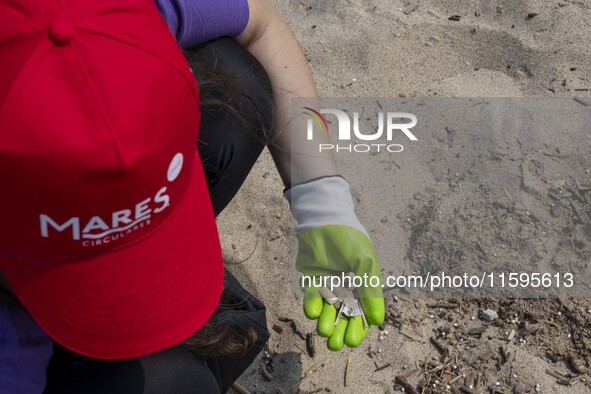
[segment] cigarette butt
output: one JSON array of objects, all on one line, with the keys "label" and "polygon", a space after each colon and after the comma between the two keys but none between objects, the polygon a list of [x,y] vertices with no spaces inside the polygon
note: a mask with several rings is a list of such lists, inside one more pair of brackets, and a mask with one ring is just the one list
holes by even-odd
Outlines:
[{"label": "cigarette butt", "polygon": [[344,384],[345,387],[349,387],[350,379],[350,369],[352,358],[352,353],[350,353],[348,357],[345,371]]},{"label": "cigarette butt", "polygon": [[234,388],[238,393],[243,394],[252,394],[252,393],[241,385],[239,383],[235,382],[234,384],[233,382],[232,388]]}]

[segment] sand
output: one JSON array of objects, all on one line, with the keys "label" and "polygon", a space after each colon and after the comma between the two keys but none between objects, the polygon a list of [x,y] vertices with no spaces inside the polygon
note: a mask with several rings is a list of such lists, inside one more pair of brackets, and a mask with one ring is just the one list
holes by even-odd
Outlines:
[{"label": "sand", "polygon": [[[263,153],[240,193],[218,220],[227,267],[267,305],[269,327],[279,326],[281,333],[273,331],[268,347],[269,358],[262,355],[238,382],[254,393],[334,392],[339,393],[382,393],[401,388],[392,381],[403,374],[416,389],[428,383],[428,392],[455,392],[481,374],[474,392],[514,392],[573,393],[590,392],[591,304],[588,300],[519,300],[497,299],[457,300],[452,308],[432,306],[433,300],[403,298],[389,291],[385,301],[396,311],[385,326],[388,335],[374,327],[360,348],[333,353],[325,349],[323,339],[316,337],[316,356],[308,356],[305,343],[283,319],[293,319],[302,333],[314,332],[314,323],[307,320],[292,290],[292,224],[283,188],[268,152]],[[308,0],[283,2],[271,0],[295,32],[305,51],[322,97],[373,97],[396,98],[448,97],[589,97],[591,66],[591,9],[585,1],[474,1]],[[589,178],[591,139],[583,129],[575,136],[544,135],[528,139],[517,148],[507,148],[507,136],[483,141],[460,133],[451,143],[443,130],[424,136],[434,143],[402,158],[393,180],[391,211],[385,224],[364,203],[363,187],[350,183],[361,200],[358,210],[378,247],[386,239],[397,246],[398,263],[412,271],[427,257],[440,262],[440,251],[450,246],[475,259],[500,254],[500,218],[509,214],[522,225],[506,226],[506,250],[560,265],[571,261],[585,263],[591,256],[591,230],[578,219],[569,197],[561,201],[562,212],[552,211],[552,193],[569,193],[569,187],[581,186]],[[429,376],[413,370],[427,359],[438,365],[442,355],[430,338],[448,348],[453,360]],[[479,223],[493,230],[481,232],[484,252],[474,246],[469,232]],[[573,386],[560,385],[546,370],[579,377]],[[497,310],[500,318],[491,324],[480,317],[486,308]],[[516,180],[507,194],[498,186],[506,176]],[[260,373],[261,365],[271,366],[273,378],[270,382]],[[349,356],[353,364],[346,388],[344,373]],[[521,250],[525,238],[545,243],[543,248],[528,244]],[[557,228],[568,231],[543,237],[541,232]],[[580,208],[591,214],[591,204],[583,200]],[[523,212],[531,212],[540,220],[532,222]],[[552,260],[558,254],[567,260]],[[484,326],[484,333],[473,334]],[[514,329],[512,341],[506,340]],[[459,21],[448,19],[457,14]],[[493,191],[483,192],[483,185]],[[461,154],[453,163],[449,159]]]}]

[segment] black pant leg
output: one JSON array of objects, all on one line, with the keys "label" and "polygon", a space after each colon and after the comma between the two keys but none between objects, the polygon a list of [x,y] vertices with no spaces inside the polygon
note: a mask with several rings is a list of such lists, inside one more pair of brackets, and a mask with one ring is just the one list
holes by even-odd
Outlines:
[{"label": "black pant leg", "polygon": [[[217,101],[218,105],[202,105],[202,120],[198,145],[199,151],[208,182],[210,194],[216,216],[224,209],[240,188],[262,151],[273,124],[273,99],[271,87],[267,74],[262,66],[247,50],[230,38],[223,38],[188,51],[187,57],[194,69],[202,97],[202,102]],[[209,71],[214,69],[214,74],[222,73],[223,83],[200,83],[201,76],[199,70]]]},{"label": "black pant leg", "polygon": [[169,349],[143,357],[133,359],[117,361],[106,361],[83,357],[55,344],[54,353],[47,371],[47,383],[44,394],[201,394],[220,393],[220,388],[216,379],[204,360],[196,357],[181,349]]}]

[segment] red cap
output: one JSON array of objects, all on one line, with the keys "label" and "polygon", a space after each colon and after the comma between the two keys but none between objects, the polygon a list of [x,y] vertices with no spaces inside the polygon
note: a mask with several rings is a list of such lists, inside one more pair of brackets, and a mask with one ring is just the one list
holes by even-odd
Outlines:
[{"label": "red cap", "polygon": [[60,344],[80,354],[101,359],[120,359],[140,356],[172,346],[194,333],[209,319],[218,304],[223,284],[223,264],[215,220],[202,167],[196,148],[200,118],[198,90],[188,64],[152,0],[51,1],[45,0],[3,0],[0,4],[0,184],[0,269],[21,301],[39,325]]}]

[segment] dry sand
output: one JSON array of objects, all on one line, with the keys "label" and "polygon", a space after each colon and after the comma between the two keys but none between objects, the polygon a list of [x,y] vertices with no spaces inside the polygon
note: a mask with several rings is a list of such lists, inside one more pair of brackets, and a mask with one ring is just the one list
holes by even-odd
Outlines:
[{"label": "dry sand", "polygon": [[[450,350],[450,365],[431,374],[429,392],[443,392],[451,377],[465,373],[467,380],[482,374],[473,392],[513,392],[521,386],[527,392],[558,393],[590,393],[588,369],[591,361],[591,302],[578,300],[493,300],[459,301],[456,308],[429,307],[427,300],[394,300],[390,293],[386,300],[396,311],[384,328],[390,332],[380,340],[380,330],[374,327],[359,349],[328,352],[320,338],[316,338],[316,355],[312,358],[306,353],[306,344],[281,318],[292,318],[303,333],[314,332],[314,323],[307,320],[292,292],[291,221],[281,182],[270,157],[265,151],[243,188],[219,219],[223,248],[230,270],[267,305],[269,327],[276,325],[284,330],[280,333],[273,331],[268,348],[270,359],[261,357],[238,381],[253,393],[333,392],[340,393],[381,393],[401,388],[393,384],[395,376],[409,373],[407,379],[416,387],[425,383],[425,373],[411,373],[419,363],[440,358],[441,353],[430,340],[431,336]],[[315,76],[321,97],[426,97],[589,96],[591,69],[591,6],[585,1],[500,0],[494,1],[303,0],[282,2],[271,0],[299,38]],[[455,236],[442,237],[452,226],[460,233],[474,224],[465,218],[476,213],[484,215],[483,223],[493,229],[499,216],[519,207],[530,207],[545,221],[554,217],[561,228],[568,228],[571,245],[560,252],[578,261],[588,261],[591,254],[591,230],[577,221],[568,199],[559,217],[550,216],[548,192],[568,192],[568,187],[589,178],[591,139],[584,130],[577,138],[560,140],[560,150],[577,152],[567,161],[547,154],[542,141],[527,143],[518,152],[502,151],[494,161],[494,170],[502,174],[519,174],[532,179],[508,209],[499,205],[499,195],[483,193],[478,176],[464,176],[475,161],[469,154],[455,163],[452,174],[458,173],[464,186],[461,200],[454,193],[459,180],[447,175],[446,155],[463,152],[442,136],[439,147],[408,159],[420,172],[400,170],[396,175],[396,201],[389,222],[395,224],[389,237],[409,267],[426,254],[437,260],[437,247],[450,243],[459,250],[474,251]],[[502,141],[489,141],[485,147],[469,146],[478,140],[458,136],[466,148],[498,153]],[[561,385],[544,371],[549,370],[581,377],[573,386]],[[478,317],[487,307],[499,311],[500,318],[490,326]],[[518,231],[545,231],[516,214],[525,225],[515,230],[515,237],[525,236]],[[271,361],[273,380],[268,382],[260,372],[261,365]],[[349,356],[353,362],[347,388],[344,384],[344,372]],[[369,218],[368,229],[379,231],[379,218]],[[549,176],[541,183],[535,168],[541,165]],[[467,381],[461,377],[451,385],[453,393]],[[443,218],[430,216],[434,206],[443,210]],[[459,209],[471,212],[455,218],[450,212]],[[503,340],[512,329],[517,333],[511,342]],[[495,234],[488,233],[491,248],[495,248]],[[544,242],[561,243],[559,235]],[[591,214],[591,205],[587,201],[582,208]],[[476,335],[474,330],[484,326],[485,332]],[[460,15],[459,21],[448,20],[451,15]],[[549,183],[566,180],[561,186]]]}]

